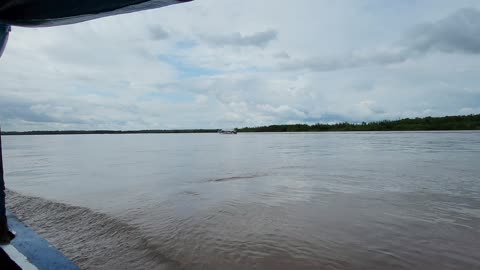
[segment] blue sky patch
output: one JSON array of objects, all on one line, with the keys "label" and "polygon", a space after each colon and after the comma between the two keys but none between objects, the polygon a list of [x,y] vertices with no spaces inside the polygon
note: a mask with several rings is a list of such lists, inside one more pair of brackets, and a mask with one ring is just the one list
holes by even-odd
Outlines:
[{"label": "blue sky patch", "polygon": [[179,57],[168,55],[163,54],[158,56],[159,60],[163,62],[167,63],[172,66],[175,67],[180,74],[180,79],[181,79],[204,76],[210,76],[215,75],[220,73],[219,71],[211,69],[204,68],[192,65],[184,61]]}]

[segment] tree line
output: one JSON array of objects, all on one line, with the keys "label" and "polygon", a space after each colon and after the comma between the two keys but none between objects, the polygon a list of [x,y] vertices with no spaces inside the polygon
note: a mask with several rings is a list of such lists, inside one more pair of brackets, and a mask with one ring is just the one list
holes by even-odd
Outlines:
[{"label": "tree line", "polygon": [[315,132],[338,131],[423,131],[456,130],[480,130],[480,114],[476,115],[438,117],[410,118],[395,120],[388,120],[372,122],[352,123],[347,122],[331,124],[323,124],[319,123],[311,125],[305,124],[276,125],[253,127],[248,127],[237,129],[238,132]]},{"label": "tree line", "polygon": [[2,135],[71,135],[94,134],[160,134],[183,133],[215,133],[219,131],[216,129],[187,129],[183,130],[134,130],[130,131],[110,130],[67,130],[61,131],[63,130],[49,131],[24,131],[26,132],[8,131],[2,132]]},{"label": "tree line", "polygon": [[[347,122],[331,124],[323,124],[319,123],[311,125],[305,124],[273,125],[268,126],[248,127],[234,129],[238,132],[316,132],[339,131],[418,131],[453,130],[480,130],[480,114],[475,115],[455,116],[438,117],[410,118],[395,120],[388,120],[372,122],[352,123]],[[24,132],[10,131],[2,132],[2,135],[70,135],[93,134],[160,134],[183,133],[216,133],[221,129],[180,129],[176,130],[134,130],[130,131],[110,130],[86,130],[28,131]]]}]

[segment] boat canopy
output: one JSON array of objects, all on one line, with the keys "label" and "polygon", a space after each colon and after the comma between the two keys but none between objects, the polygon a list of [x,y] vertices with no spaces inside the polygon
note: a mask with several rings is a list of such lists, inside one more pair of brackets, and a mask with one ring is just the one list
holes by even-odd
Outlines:
[{"label": "boat canopy", "polygon": [[77,23],[102,17],[162,7],[174,4],[192,1],[193,0],[79,0],[2,0],[0,3],[0,22],[11,25],[31,27],[53,26]]},{"label": "boat canopy", "polygon": [[0,58],[6,45],[11,25],[27,27],[45,27],[71,24],[104,17],[150,9],[158,8],[170,5],[193,1],[191,0],[0,0]]}]

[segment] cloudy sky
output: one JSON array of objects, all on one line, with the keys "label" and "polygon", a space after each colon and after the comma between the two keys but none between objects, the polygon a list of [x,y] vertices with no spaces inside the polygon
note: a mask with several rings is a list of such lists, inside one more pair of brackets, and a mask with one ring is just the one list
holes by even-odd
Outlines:
[{"label": "cloudy sky", "polygon": [[435,116],[480,113],[480,2],[476,0],[408,0],[396,1],[374,0],[196,0],[190,3],[149,11],[106,18],[69,26],[35,29],[13,27],[7,49],[0,62],[0,120],[4,130],[112,129],[227,128],[283,123],[305,123],[349,121],[366,121],[423,116]]}]

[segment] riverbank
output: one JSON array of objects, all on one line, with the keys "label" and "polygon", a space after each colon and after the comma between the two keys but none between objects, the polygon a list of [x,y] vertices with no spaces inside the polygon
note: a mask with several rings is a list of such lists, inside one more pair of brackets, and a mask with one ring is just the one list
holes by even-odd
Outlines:
[{"label": "riverbank", "polygon": [[480,114],[478,115],[455,116],[437,117],[430,117],[409,119],[409,118],[392,121],[388,120],[373,122],[349,123],[347,122],[331,124],[320,124],[320,123],[312,125],[303,124],[283,125],[275,125],[243,128],[236,130],[239,132],[319,132],[340,131],[344,132],[351,131],[437,131],[468,130],[480,130]]},{"label": "riverbank", "polygon": [[[440,117],[410,118],[395,120],[387,120],[371,122],[352,123],[346,122],[327,124],[316,123],[312,125],[302,124],[275,125],[239,128],[233,129],[237,132],[347,132],[352,131],[356,132],[363,131],[445,131],[480,130],[480,114],[477,115],[451,116]],[[200,133],[217,133],[222,129],[178,129],[176,130],[67,130],[45,131],[4,131],[1,135],[74,135],[97,134],[177,134]]]}]

